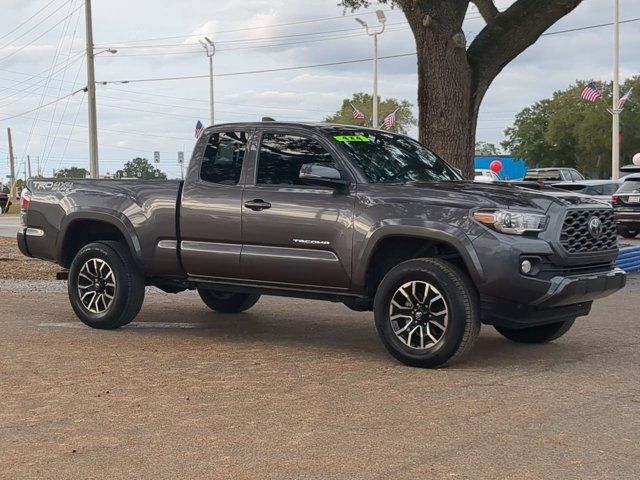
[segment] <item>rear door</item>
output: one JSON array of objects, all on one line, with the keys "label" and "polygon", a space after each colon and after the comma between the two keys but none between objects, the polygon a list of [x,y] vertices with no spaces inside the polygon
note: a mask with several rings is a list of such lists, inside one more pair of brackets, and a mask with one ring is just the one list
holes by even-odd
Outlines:
[{"label": "rear door", "polygon": [[192,276],[230,278],[238,277],[240,273],[240,255],[242,244],[241,221],[242,181],[250,134],[246,131],[224,131],[210,134],[205,143],[201,141],[195,151],[184,187],[180,213],[181,253],[182,264],[187,273]]},{"label": "rear door", "polygon": [[[241,260],[243,278],[261,282],[300,288],[310,287],[333,289],[346,289],[350,286],[355,184],[341,190],[325,187],[304,185],[298,178],[301,166],[306,163],[325,163],[341,169],[338,153],[333,145],[321,136],[305,130],[281,130],[275,129],[262,132],[259,141],[259,149],[252,170],[248,171],[243,196],[243,248]],[[343,178],[350,180],[348,172],[342,167]]]}]

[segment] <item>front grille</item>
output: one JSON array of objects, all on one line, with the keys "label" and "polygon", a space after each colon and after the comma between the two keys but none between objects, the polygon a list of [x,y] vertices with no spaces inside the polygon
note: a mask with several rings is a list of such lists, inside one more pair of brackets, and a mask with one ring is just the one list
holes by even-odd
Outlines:
[{"label": "front grille", "polygon": [[[560,238],[560,242],[563,248],[570,254],[581,254],[595,252],[605,252],[617,249],[617,232],[613,210],[603,209],[573,209],[568,211],[565,217]],[[593,217],[597,217],[602,222],[602,233],[597,239],[589,232],[589,222]]]}]

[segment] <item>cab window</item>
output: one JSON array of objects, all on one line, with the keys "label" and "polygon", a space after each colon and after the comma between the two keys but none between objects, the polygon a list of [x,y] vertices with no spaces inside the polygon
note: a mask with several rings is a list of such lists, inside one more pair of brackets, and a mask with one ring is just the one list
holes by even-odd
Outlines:
[{"label": "cab window", "polygon": [[247,137],[246,132],[219,132],[211,135],[208,141],[203,158],[201,167],[200,176],[203,181],[226,185],[237,185],[240,180],[241,171],[247,143]]},{"label": "cab window", "polygon": [[275,133],[265,133],[262,137],[258,162],[256,183],[272,185],[305,185],[299,179],[300,169],[304,163],[323,163],[334,166],[334,162],[329,152],[317,141],[311,138],[303,136]]}]

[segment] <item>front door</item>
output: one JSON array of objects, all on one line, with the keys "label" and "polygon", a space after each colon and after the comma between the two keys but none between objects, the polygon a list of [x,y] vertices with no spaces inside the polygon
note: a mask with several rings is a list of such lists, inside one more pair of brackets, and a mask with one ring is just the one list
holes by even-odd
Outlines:
[{"label": "front door", "polygon": [[275,131],[262,133],[254,168],[248,171],[242,202],[243,216],[243,247],[241,259],[242,277],[256,281],[296,288],[347,289],[350,285],[355,185],[341,190],[324,187],[304,185],[299,179],[300,167],[306,163],[324,163],[335,165],[335,160],[321,137],[304,132],[299,133],[281,132]]},{"label": "front door", "polygon": [[204,148],[196,149],[193,156],[202,155],[201,167],[197,157],[192,160],[192,168],[198,170],[188,172],[188,179],[185,183],[180,211],[181,255],[183,267],[190,276],[234,278],[240,275],[242,183],[241,178],[245,154],[247,150],[247,133],[242,131],[213,132],[204,144]]}]

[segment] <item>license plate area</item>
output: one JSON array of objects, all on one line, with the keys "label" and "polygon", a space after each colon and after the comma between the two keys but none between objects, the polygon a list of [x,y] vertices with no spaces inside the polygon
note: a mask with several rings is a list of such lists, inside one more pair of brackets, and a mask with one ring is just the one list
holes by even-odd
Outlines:
[{"label": "license plate area", "polygon": [[630,195],[628,198],[627,203],[640,203],[640,195]]}]

